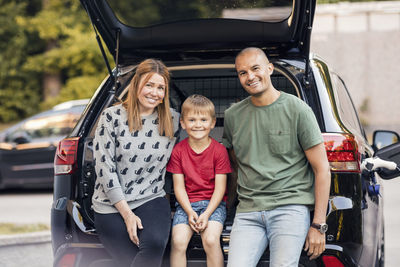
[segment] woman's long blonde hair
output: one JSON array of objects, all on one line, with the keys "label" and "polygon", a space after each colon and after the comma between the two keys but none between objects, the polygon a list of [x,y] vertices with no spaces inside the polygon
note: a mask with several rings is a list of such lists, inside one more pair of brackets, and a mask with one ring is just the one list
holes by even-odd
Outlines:
[{"label": "woman's long blonde hair", "polygon": [[170,75],[168,70],[164,64],[160,61],[155,59],[146,59],[139,64],[136,69],[136,72],[130,83],[126,100],[121,104],[127,109],[128,123],[130,132],[142,129],[142,122],[139,110],[139,104],[138,95],[144,84],[149,80],[152,75],[156,73],[163,77],[165,82],[165,95],[163,100],[156,108],[158,113],[159,125],[159,134],[166,137],[172,138],[174,134],[172,116],[170,109],[169,96],[169,87]]}]

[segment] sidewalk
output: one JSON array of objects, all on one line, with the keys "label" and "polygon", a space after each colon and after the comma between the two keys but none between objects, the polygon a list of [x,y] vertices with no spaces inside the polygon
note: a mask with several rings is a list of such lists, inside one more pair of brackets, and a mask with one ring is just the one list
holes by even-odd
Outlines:
[{"label": "sidewalk", "polygon": [[39,267],[52,267],[52,252],[50,231],[45,231],[43,232],[36,232],[23,234],[9,235],[0,235],[0,266],[5,267],[18,267],[22,266]]}]

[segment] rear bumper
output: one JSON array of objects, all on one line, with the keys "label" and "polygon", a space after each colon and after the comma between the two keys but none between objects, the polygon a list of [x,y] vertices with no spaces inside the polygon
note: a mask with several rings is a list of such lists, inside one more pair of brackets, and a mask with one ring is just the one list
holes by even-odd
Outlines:
[{"label": "rear bumper", "polygon": [[[66,259],[73,260],[73,267],[107,267],[105,266],[114,267],[118,264],[112,260],[105,250],[102,244],[96,243],[68,243],[59,247],[54,256],[54,263],[53,267],[63,266],[60,264]],[[340,260],[345,267],[358,267],[359,265],[355,264],[352,258],[344,253],[342,248],[338,246],[331,246],[329,244],[323,255],[333,256]],[[306,255],[302,254],[300,261],[299,266],[310,267],[324,267],[324,265],[321,257],[311,262]],[[206,259],[194,259],[188,258],[188,267],[202,267],[206,266]],[[264,258],[258,263],[257,267],[269,267],[269,262],[268,258]],[[169,253],[167,250],[161,267],[169,267]],[[225,266],[227,262],[225,258]]]}]

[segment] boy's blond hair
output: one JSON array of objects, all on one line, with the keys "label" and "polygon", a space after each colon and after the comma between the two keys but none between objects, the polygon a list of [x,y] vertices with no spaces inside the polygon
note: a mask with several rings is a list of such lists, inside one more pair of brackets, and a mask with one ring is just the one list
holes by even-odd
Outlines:
[{"label": "boy's blond hair", "polygon": [[215,107],[212,101],[206,97],[201,95],[200,95],[195,94],[190,96],[186,99],[182,105],[181,110],[181,119],[184,119],[188,114],[191,111],[197,114],[208,114],[214,119],[216,118],[215,109]]}]

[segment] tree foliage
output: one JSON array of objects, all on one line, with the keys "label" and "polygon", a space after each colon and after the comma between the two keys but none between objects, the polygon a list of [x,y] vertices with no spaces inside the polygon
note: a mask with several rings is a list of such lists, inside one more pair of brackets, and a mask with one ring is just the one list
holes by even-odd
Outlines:
[{"label": "tree foliage", "polygon": [[94,37],[94,33],[87,15],[81,6],[79,1],[71,0],[50,0],[35,17],[27,18],[21,18],[19,22],[31,33],[36,33],[40,38],[48,44],[53,44],[52,48],[38,54],[29,57],[24,66],[25,70],[39,74],[44,73],[61,73],[63,86],[60,93],[56,98],[48,99],[41,104],[41,108],[47,108],[63,101],[82,98],[87,98],[91,96],[106,73],[105,65]]},{"label": "tree foliage", "polygon": [[40,47],[40,41],[34,36],[28,34],[23,27],[19,26],[16,22],[17,17],[22,16],[27,16],[31,10],[28,4],[24,2],[0,0],[0,25],[2,25],[0,29],[0,116],[0,121],[12,121],[26,116],[36,111],[40,93],[40,78],[29,72],[24,71],[22,67],[30,53],[35,53]]},{"label": "tree foliage", "polygon": [[[46,109],[60,102],[73,99],[90,97],[101,81],[107,73],[105,67],[104,61],[101,55],[88,17],[78,0],[53,0],[49,1],[41,0],[25,0],[15,1],[0,0],[0,54],[1,63],[0,68],[0,122],[7,122],[17,120],[37,112],[41,109]],[[59,95],[44,102],[42,79],[44,73],[61,73],[62,82],[63,86]],[[47,49],[49,44],[53,44],[52,49]]]}]

